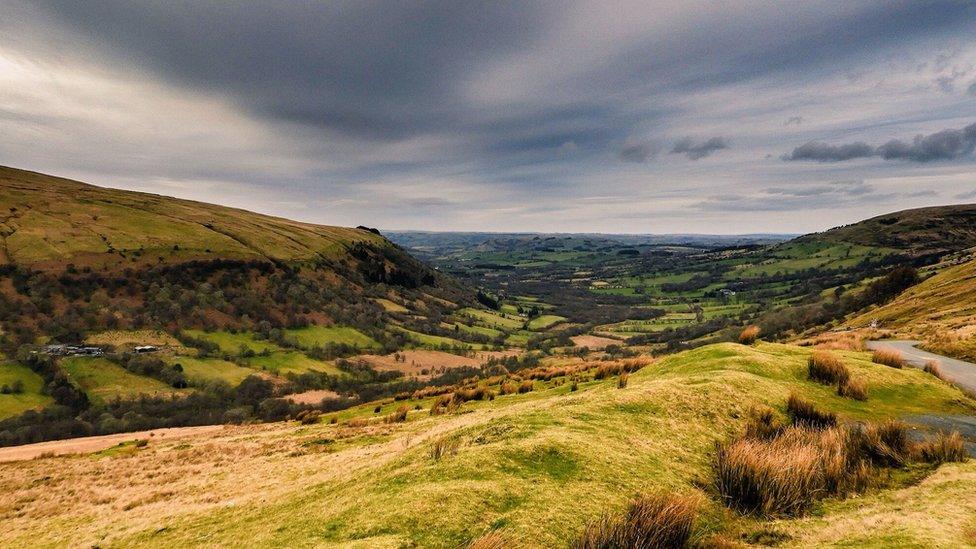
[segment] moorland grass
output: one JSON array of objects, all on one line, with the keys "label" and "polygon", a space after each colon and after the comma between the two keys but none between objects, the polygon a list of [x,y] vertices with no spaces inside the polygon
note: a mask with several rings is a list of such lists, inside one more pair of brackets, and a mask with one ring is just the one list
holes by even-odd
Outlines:
[{"label": "moorland grass", "polygon": [[901,352],[893,349],[882,348],[874,351],[872,355],[872,361],[876,363],[899,369],[906,366],[906,362]]}]

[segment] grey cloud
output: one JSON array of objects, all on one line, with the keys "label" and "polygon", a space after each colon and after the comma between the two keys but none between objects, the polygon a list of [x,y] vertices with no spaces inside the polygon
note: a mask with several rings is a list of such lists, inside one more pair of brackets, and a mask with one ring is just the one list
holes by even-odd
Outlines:
[{"label": "grey cloud", "polygon": [[759,193],[738,195],[723,194],[712,196],[694,206],[698,209],[708,211],[787,211],[799,209],[821,209],[848,206],[853,202],[858,202],[869,196],[873,202],[886,201],[897,197],[897,193],[877,193],[875,187],[858,180],[852,181],[835,181],[818,185],[805,185],[786,187],[773,187]]},{"label": "grey cloud", "polygon": [[798,125],[802,124],[803,120],[804,120],[802,116],[791,116],[786,120],[784,124],[785,126]]},{"label": "grey cloud", "polygon": [[915,162],[924,162],[959,159],[971,155],[976,149],[976,122],[961,129],[948,129],[927,135],[918,135],[910,142],[892,140],[876,148],[862,142],[840,145],[832,145],[822,142],[812,141],[798,147],[782,159],[791,161],[802,160],[810,160],[822,162],[836,162],[878,156],[887,160],[905,160]]},{"label": "grey cloud", "polygon": [[713,137],[708,140],[696,143],[690,138],[683,139],[676,143],[670,152],[673,154],[685,154],[690,160],[698,160],[706,157],[717,151],[729,148],[729,144],[724,137]]},{"label": "grey cloud", "polygon": [[835,162],[874,156],[874,149],[866,143],[860,142],[842,145],[831,145],[824,142],[811,141],[794,149],[790,154],[784,156],[784,160],[812,160],[822,162]]},{"label": "grey cloud", "polygon": [[965,200],[971,199],[976,197],[976,190],[967,192],[961,193],[954,195],[954,199]]},{"label": "grey cloud", "polygon": [[659,147],[653,143],[647,142],[630,142],[624,144],[619,153],[621,160],[628,162],[643,163],[653,158],[658,154]]},{"label": "grey cloud", "polygon": [[973,81],[975,82],[971,83],[967,90],[967,93],[971,96],[976,96],[976,81]]},{"label": "grey cloud", "polygon": [[877,153],[885,159],[897,159],[924,162],[955,159],[970,155],[976,148],[976,122],[962,129],[948,129],[925,136],[919,135],[910,143],[897,140],[893,140],[879,147]]}]

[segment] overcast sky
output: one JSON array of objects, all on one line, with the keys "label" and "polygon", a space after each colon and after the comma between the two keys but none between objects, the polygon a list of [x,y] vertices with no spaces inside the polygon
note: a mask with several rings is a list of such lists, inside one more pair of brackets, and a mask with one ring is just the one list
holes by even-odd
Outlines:
[{"label": "overcast sky", "polygon": [[976,3],[968,1],[704,1],[408,2],[185,2],[0,0],[0,164],[51,173],[98,184],[215,202],[318,223],[375,226],[390,229],[663,233],[808,232],[910,207],[976,201]]}]

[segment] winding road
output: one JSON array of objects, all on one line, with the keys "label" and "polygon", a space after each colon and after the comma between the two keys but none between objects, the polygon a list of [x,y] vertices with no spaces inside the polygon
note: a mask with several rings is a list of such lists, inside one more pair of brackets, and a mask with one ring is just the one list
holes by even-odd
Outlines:
[{"label": "winding road", "polygon": [[866,342],[867,348],[871,350],[882,348],[894,349],[900,352],[911,365],[922,369],[928,361],[936,361],[945,378],[960,387],[976,394],[976,364],[920,350],[915,346],[921,342],[912,340],[879,340]]}]

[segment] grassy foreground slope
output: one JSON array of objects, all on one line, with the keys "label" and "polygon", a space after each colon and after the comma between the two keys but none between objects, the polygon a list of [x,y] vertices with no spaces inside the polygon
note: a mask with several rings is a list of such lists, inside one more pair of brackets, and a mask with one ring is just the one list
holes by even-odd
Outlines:
[{"label": "grassy foreground slope", "polygon": [[[572,393],[567,383],[521,395],[498,396],[494,401],[465,404],[460,413],[432,417],[425,411],[411,411],[407,422],[299,426],[296,422],[228,428],[216,436],[179,443],[153,440],[144,448],[121,454],[54,458],[2,465],[0,469],[0,545],[214,546],[259,545],[265,546],[456,547],[495,529],[519,546],[563,546],[578,535],[584,524],[606,512],[620,510],[636,493],[664,489],[703,493],[705,528],[720,529],[738,521],[699,488],[707,484],[713,443],[740,429],[750,407],[765,403],[781,411],[791,389],[852,421],[919,414],[973,414],[973,406],[959,391],[916,369],[897,370],[871,363],[865,353],[841,353],[854,375],[868,382],[871,397],[865,402],[842,399],[830,388],[806,381],[807,348],[771,343],[750,347],[721,343],[667,357],[631,375],[628,387],[619,390],[615,379],[583,383]],[[887,534],[887,523],[863,521],[846,531],[831,530],[830,543],[840,544]],[[779,526],[801,543],[822,534],[816,524],[799,521]],[[907,527],[902,540],[925,545],[931,541],[928,531]],[[972,470],[959,468],[958,480],[974,490]],[[450,449],[438,460],[431,455],[437,442]],[[939,533],[945,539],[963,534],[959,531]]]},{"label": "grassy foreground slope", "polygon": [[305,261],[343,257],[350,245],[357,243],[386,244],[385,238],[365,230],[308,224],[231,208],[150,194],[96,187],[75,181],[7,167],[0,167],[0,264],[34,265],[75,263],[95,266],[164,261],[168,262],[198,258],[265,259]]}]

